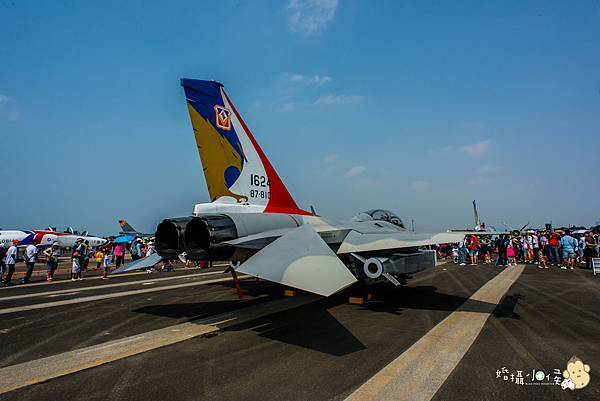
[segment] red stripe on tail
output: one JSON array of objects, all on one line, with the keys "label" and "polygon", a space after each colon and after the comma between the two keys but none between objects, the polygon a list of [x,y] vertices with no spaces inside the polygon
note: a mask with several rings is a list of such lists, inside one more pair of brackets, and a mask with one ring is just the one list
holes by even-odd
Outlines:
[{"label": "red stripe on tail", "polygon": [[312,213],[299,208],[289,192],[264,153],[251,133],[249,129],[224,90],[222,91],[240,123],[250,139],[262,162],[270,182],[270,198],[265,208],[264,212],[269,213],[281,213],[305,215],[313,215]]}]

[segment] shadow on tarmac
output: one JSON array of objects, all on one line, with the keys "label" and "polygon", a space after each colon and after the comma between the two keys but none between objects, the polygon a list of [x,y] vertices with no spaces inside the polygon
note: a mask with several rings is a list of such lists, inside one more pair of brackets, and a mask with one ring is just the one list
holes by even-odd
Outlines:
[{"label": "shadow on tarmac", "polygon": [[[365,345],[331,314],[328,309],[346,304],[350,294],[356,293],[356,288],[350,288],[335,295],[294,309],[293,313],[286,311],[227,328],[226,331],[238,331],[251,330],[262,337],[335,356],[342,356],[366,349]],[[383,312],[401,316],[403,309],[432,310],[452,312],[458,310],[480,313],[492,313],[496,316],[519,320],[519,315],[514,312],[520,296],[516,295],[505,298],[499,305],[438,292],[436,286],[424,286],[391,288],[385,285],[372,287],[377,299],[355,307],[360,311]],[[245,299],[179,304],[151,305],[140,308],[134,312],[177,318],[187,318],[191,319],[207,317],[256,304],[282,298],[282,286],[264,282],[257,284],[249,279],[241,282]],[[235,296],[235,288],[231,282],[210,284],[230,288]]]},{"label": "shadow on tarmac", "polygon": [[[453,312],[460,308],[461,311],[481,313],[501,313],[499,316],[519,319],[518,315],[513,313],[515,306],[518,301],[517,297],[503,302],[499,305],[470,299],[466,297],[451,295],[439,292],[435,286],[416,286],[414,287],[401,287],[388,290],[384,288],[377,292],[378,297],[375,301],[369,302],[361,306],[365,310],[390,313],[400,315],[403,309],[438,310]],[[502,306],[502,312],[496,310]]]}]

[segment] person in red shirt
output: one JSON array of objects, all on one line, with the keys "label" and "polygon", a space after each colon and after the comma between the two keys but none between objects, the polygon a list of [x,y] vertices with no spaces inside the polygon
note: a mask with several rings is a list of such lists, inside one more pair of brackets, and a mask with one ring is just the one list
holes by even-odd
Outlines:
[{"label": "person in red shirt", "polygon": [[548,242],[549,247],[548,247],[550,263],[556,266],[558,266],[560,263],[558,251],[560,237],[556,232],[552,231]]},{"label": "person in red shirt", "polygon": [[474,235],[472,235],[469,247],[469,254],[471,258],[471,265],[475,266],[477,263],[479,245],[479,241],[478,236]]}]

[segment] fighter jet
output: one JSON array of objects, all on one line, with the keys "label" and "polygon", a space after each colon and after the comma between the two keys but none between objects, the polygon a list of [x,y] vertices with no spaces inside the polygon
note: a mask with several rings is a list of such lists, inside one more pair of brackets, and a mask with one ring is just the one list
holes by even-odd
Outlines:
[{"label": "fighter jet", "polygon": [[420,234],[406,230],[401,219],[392,212],[376,209],[360,213],[349,221],[339,221],[319,216],[298,206],[226,93],[222,84],[212,81],[184,79],[180,82],[184,89],[188,109],[209,192],[211,203],[196,205],[192,216],[167,219],[159,224],[156,231],[156,250],[158,254],[149,263],[162,259],[172,260],[185,251],[187,259],[230,261],[232,274],[241,273],[325,296],[331,295],[359,281],[367,284],[384,280],[396,285],[402,285],[402,276],[435,266],[436,260],[435,251],[422,248],[434,244],[459,242],[465,235],[454,233]]}]

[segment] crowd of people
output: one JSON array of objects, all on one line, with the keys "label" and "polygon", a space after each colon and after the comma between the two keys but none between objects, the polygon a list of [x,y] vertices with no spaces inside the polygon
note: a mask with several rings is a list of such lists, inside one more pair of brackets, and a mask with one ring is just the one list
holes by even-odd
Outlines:
[{"label": "crowd of people", "polygon": [[549,268],[549,266],[558,266],[562,269],[574,269],[575,264],[584,262],[587,268],[592,268],[592,261],[599,253],[599,247],[598,235],[590,231],[581,230],[574,234],[567,230],[556,231],[552,230],[532,230],[522,233],[514,230],[511,234],[503,234],[494,236],[488,235],[467,235],[463,241],[450,247],[440,247],[441,254],[451,252],[455,262],[462,266],[470,265],[476,267],[480,262],[490,264],[495,253],[495,265],[504,267],[515,266],[519,263],[535,264],[542,268]]},{"label": "crowd of people", "polygon": [[[155,253],[154,244],[152,239],[143,240],[142,238],[137,238],[130,243],[109,243],[100,247],[92,248],[87,240],[79,239],[70,251],[70,277],[72,281],[83,280],[84,273],[88,271],[90,260],[95,260],[97,269],[102,269],[102,278],[107,279],[113,265],[116,270],[125,263],[125,256],[128,251],[131,255],[133,261]],[[54,275],[58,268],[60,258],[66,256],[56,241],[50,246],[44,249],[40,249],[34,244],[27,245],[21,256],[26,266],[26,270],[21,280],[24,284],[30,281],[36,263],[44,258],[46,265],[46,281],[54,281]],[[19,258],[19,242],[14,240],[11,246],[0,245],[0,285],[5,286],[11,285],[17,262]]]}]

